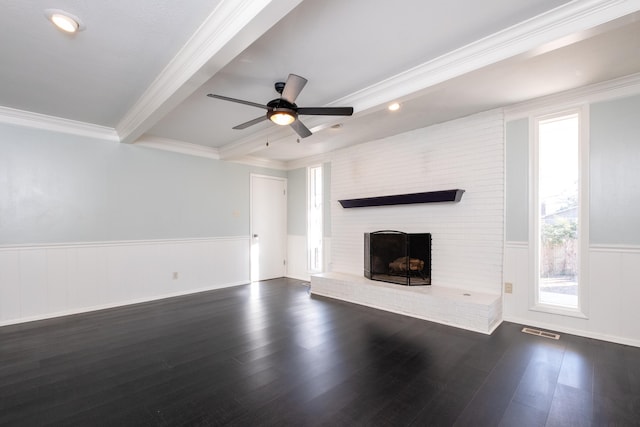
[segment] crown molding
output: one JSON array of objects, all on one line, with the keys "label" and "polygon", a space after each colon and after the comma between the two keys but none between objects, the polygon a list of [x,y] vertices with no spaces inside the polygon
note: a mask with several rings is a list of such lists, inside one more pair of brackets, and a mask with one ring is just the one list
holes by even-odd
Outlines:
[{"label": "crown molding", "polygon": [[[207,158],[216,160],[220,160],[219,152],[216,148],[204,146],[173,139],[163,138],[145,134],[133,144],[137,145],[167,151],[194,156]],[[286,163],[282,161],[268,159],[251,156],[246,156],[230,160],[225,160],[230,162],[264,168],[283,170],[287,170]]]},{"label": "crown molding", "polygon": [[187,82],[239,31],[263,8],[268,4],[268,0],[250,1],[252,0],[233,1],[223,0],[206,19],[193,35],[157,77],[119,123],[117,128],[124,137],[123,142],[135,142],[128,136],[135,133],[140,124],[157,111],[159,107]]},{"label": "crown molding", "polygon": [[292,136],[292,130],[287,126],[272,126],[258,131],[248,136],[236,141],[220,147],[220,152],[221,158],[231,161],[238,158],[242,158],[250,154],[263,148],[266,142],[273,143],[287,138]]},{"label": "crown molding", "polygon": [[353,105],[356,111],[363,111],[410,95],[440,83],[503,60],[532,51],[570,35],[582,32],[640,10],[640,2],[620,0],[575,0],[566,4],[481,39],[403,72],[336,101],[330,105],[337,104]]},{"label": "crown molding", "polygon": [[303,0],[222,0],[178,53],[169,63],[122,119],[116,128],[121,136],[122,142],[132,143],[162,117],[190,95],[237,55]]},{"label": "crown molding", "polygon": [[246,156],[238,158],[226,160],[233,163],[242,164],[257,167],[266,168],[280,170],[288,170],[286,166],[286,162],[251,156]]},{"label": "crown molding", "polygon": [[532,114],[543,114],[550,110],[559,110],[573,107],[580,104],[591,103],[640,94],[640,73],[636,73],[631,75],[562,92],[520,103],[504,108],[505,121],[509,121],[527,117]]},{"label": "crown molding", "polygon": [[[330,103],[325,106],[352,105],[355,111],[354,115],[363,115],[392,101],[406,101],[419,95],[419,92],[443,82],[509,58],[528,53],[538,55],[540,46],[547,46],[569,36],[589,30],[595,27],[640,10],[640,2],[620,0],[575,0],[469,44]],[[250,153],[261,147],[266,135],[261,133],[221,147],[220,152],[222,159]],[[278,137],[268,139],[274,142]]]},{"label": "crown molding", "polygon": [[168,151],[194,156],[207,158],[216,160],[221,159],[216,148],[194,144],[182,141],[172,139],[156,137],[151,135],[143,135],[133,144],[141,146]]},{"label": "crown molding", "polygon": [[115,129],[83,122],[21,110],[0,106],[0,123],[33,128],[55,132],[63,133],[114,142],[119,142],[120,140]]},{"label": "crown molding", "polygon": [[292,170],[316,165],[332,161],[330,160],[333,158],[331,157],[332,153],[329,152],[298,159],[291,160],[286,162],[286,166],[287,170]]}]

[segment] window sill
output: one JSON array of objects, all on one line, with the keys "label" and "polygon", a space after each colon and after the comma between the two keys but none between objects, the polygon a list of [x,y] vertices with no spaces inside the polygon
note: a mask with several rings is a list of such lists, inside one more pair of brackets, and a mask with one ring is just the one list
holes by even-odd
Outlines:
[{"label": "window sill", "polygon": [[541,304],[537,304],[530,307],[529,310],[539,312],[550,314],[559,315],[576,318],[583,319],[590,319],[582,310],[578,309],[566,308],[558,306],[553,305]]}]

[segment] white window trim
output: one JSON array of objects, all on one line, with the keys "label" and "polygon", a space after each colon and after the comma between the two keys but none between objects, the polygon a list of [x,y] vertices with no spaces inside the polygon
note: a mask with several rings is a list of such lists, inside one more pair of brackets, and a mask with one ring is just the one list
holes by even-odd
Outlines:
[{"label": "white window trim", "polygon": [[[310,255],[309,226],[310,217],[309,219],[309,213],[311,201],[311,171],[315,168],[320,168],[322,176],[324,176],[324,169],[321,164],[307,166],[306,200],[307,206],[306,219],[307,223],[306,226],[307,230],[306,235],[306,246],[307,252],[306,256],[307,262],[307,273],[314,274],[320,273],[323,271],[324,261],[324,234],[323,224],[324,222],[323,213],[324,208],[320,210],[320,251],[319,255],[320,257],[320,269],[311,269]],[[322,194],[325,190],[324,185],[324,179],[322,179]]]},{"label": "white window trim", "polygon": [[[529,167],[529,271],[531,279],[531,285],[529,289],[529,310],[579,318],[588,319],[589,255],[589,110],[588,103],[576,107],[529,117],[529,141],[530,158]],[[539,245],[538,238],[540,225],[539,217],[536,213],[538,208],[538,172],[539,164],[538,151],[539,122],[571,114],[578,114],[579,124],[579,167],[579,193],[580,197],[579,214],[579,274],[578,305],[576,309],[565,308],[547,304],[539,303]]]}]

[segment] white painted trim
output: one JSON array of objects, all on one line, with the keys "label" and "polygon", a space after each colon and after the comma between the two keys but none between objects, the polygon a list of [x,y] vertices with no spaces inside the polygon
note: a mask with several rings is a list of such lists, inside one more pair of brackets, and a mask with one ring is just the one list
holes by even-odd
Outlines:
[{"label": "white painted trim", "polygon": [[560,306],[556,307],[552,305],[546,304],[535,304],[530,306],[528,310],[547,314],[551,314],[569,317],[581,319],[588,319],[588,316],[580,309],[565,308]]},{"label": "white painted trim", "polygon": [[79,309],[60,311],[62,312],[49,313],[42,315],[18,318],[0,322],[0,327],[10,325],[42,320],[64,316],[90,312],[107,309],[115,308],[170,298],[198,293],[224,288],[243,285],[247,285],[247,282],[234,282],[180,292],[174,292],[145,298],[141,298],[107,304],[98,305]]},{"label": "white painted trim", "polygon": [[166,239],[153,239],[125,241],[107,241],[85,242],[42,243],[28,244],[16,244],[0,245],[0,251],[25,250],[57,249],[66,248],[95,247],[130,246],[139,245],[177,244],[197,243],[221,241],[249,241],[251,236],[224,236],[222,237],[186,238]]},{"label": "white painted trim", "polygon": [[[144,134],[133,144],[141,146],[168,151],[189,155],[217,160],[220,160],[219,150],[217,148],[200,145],[178,140],[158,137],[152,135]],[[227,160],[230,162],[252,166],[280,170],[287,170],[286,162],[250,156],[245,156],[241,158]]]},{"label": "white painted trim", "polygon": [[587,86],[558,93],[505,107],[505,121],[510,121],[535,115],[543,115],[553,111],[568,109],[577,105],[588,104],[618,98],[640,94],[640,73],[636,73],[631,75]]},{"label": "white painted trim", "polygon": [[[182,101],[210,78],[232,59],[303,0],[222,0],[214,10],[136,102],[116,127],[124,143],[132,143],[165,114]],[[255,20],[259,21],[255,26],[251,25]]]},{"label": "white painted trim", "polygon": [[[153,115],[162,104],[177,92],[179,88],[187,82],[251,20],[268,4],[270,0],[222,0],[177,54],[162,71],[122,119],[116,128],[123,137],[123,142],[133,142],[137,137],[136,132],[143,122]],[[134,138],[129,137],[134,134]]]},{"label": "white painted trim", "polygon": [[[640,245],[612,244],[589,244],[589,252],[610,253],[619,253],[640,254]],[[506,241],[505,244],[505,248],[514,249],[528,249],[529,245],[527,241]]]},{"label": "white painted trim", "polygon": [[286,162],[286,166],[287,170],[293,170],[308,167],[314,165],[322,164],[331,161],[331,153],[323,153],[316,155],[307,157],[299,159],[296,159]]},{"label": "white painted trim", "polygon": [[591,0],[589,1],[573,1],[542,14],[464,46],[362,90],[356,93],[336,101],[335,104],[353,105],[358,112],[414,93],[420,90],[511,57],[527,52],[566,36],[589,29],[612,20],[640,10],[640,3],[617,0]]},{"label": "white painted trim", "polygon": [[298,137],[291,133],[291,130],[280,126],[270,126],[238,140],[220,147],[220,154],[222,159],[230,160],[247,156],[254,152],[264,148],[265,141],[268,141],[270,145],[288,141],[295,141]]},{"label": "white painted trim", "polygon": [[506,241],[505,244],[505,248],[516,249],[528,249],[529,245],[529,243],[525,241]]},{"label": "white painted trim", "polygon": [[73,120],[31,112],[0,106],[0,123],[63,133],[104,140],[111,142],[120,142],[116,129]]},{"label": "white painted trim", "polygon": [[289,274],[288,271],[286,277],[289,278],[306,282],[310,282],[310,275],[304,276],[293,274]]},{"label": "white painted trim", "polygon": [[[529,310],[580,318],[588,319],[589,297],[588,287],[589,283],[589,162],[589,104],[585,104],[569,109],[556,109],[552,113],[530,117],[529,136],[530,140],[529,149],[529,243],[529,253],[528,260],[532,276],[529,289]],[[539,275],[537,271],[539,263],[539,249],[538,237],[540,233],[540,221],[538,216],[533,213],[538,212],[539,200],[538,182],[539,172],[539,123],[553,118],[576,114],[579,120],[578,136],[579,150],[579,168],[578,189],[580,201],[579,208],[579,264],[578,268],[580,281],[578,289],[578,305],[577,309],[560,307],[539,303]]]},{"label": "white painted trim", "polygon": [[287,170],[286,163],[282,161],[274,160],[263,158],[251,156],[244,156],[244,157],[232,159],[228,159],[227,161],[235,163],[243,164],[257,167],[274,169],[279,170]]},{"label": "white painted trim", "polygon": [[218,160],[220,157],[216,148],[199,145],[173,139],[163,138],[145,134],[134,143],[136,145],[184,154]]},{"label": "white painted trim", "polygon": [[256,178],[265,179],[269,179],[283,182],[285,194],[284,201],[284,214],[282,219],[283,223],[284,235],[282,236],[282,240],[285,262],[283,272],[284,272],[283,276],[286,276],[289,268],[288,243],[288,236],[287,231],[288,219],[287,215],[288,207],[288,179],[285,177],[281,177],[252,173],[250,173],[250,258],[250,281],[260,280],[255,276],[260,266],[258,265],[256,270],[256,265],[260,260],[256,258],[253,246],[255,233],[253,219],[255,214],[254,211],[254,181]]},{"label": "white painted trim", "polygon": [[534,320],[521,318],[516,316],[504,316],[503,321],[515,323],[527,326],[531,326],[556,332],[560,332],[599,340],[612,342],[636,347],[640,347],[640,340],[636,340],[617,336],[608,334],[598,333],[588,331],[580,329],[559,326],[559,325],[536,321]]},{"label": "white painted trim", "polygon": [[590,108],[589,104],[585,103],[578,109],[579,117],[579,196],[580,200],[579,211],[579,219],[580,223],[579,232],[580,251],[579,258],[579,276],[580,283],[578,291],[579,293],[579,310],[585,317],[589,316],[589,294],[590,279],[589,281],[590,250],[589,246],[590,242],[590,164]]},{"label": "white painted trim", "polygon": [[[391,101],[406,101],[420,95],[420,91],[456,77],[512,57],[532,51],[542,46],[567,36],[588,30],[594,27],[640,10],[640,2],[619,0],[574,0],[542,14],[459,48],[351,94],[327,104],[327,106],[350,105],[354,107],[354,115],[364,114],[367,110],[374,111]],[[220,147],[221,158],[229,158],[249,153],[261,146],[266,138],[273,143],[286,137],[272,129]]]},{"label": "white painted trim", "polygon": [[609,253],[619,253],[640,254],[640,246],[636,245],[610,244],[590,244],[590,252]]}]

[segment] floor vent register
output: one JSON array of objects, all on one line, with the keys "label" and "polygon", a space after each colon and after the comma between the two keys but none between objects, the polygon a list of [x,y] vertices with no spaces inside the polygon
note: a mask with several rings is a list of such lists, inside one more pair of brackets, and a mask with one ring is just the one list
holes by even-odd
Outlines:
[{"label": "floor vent register", "polygon": [[539,336],[551,339],[557,340],[561,339],[559,334],[543,331],[536,329],[525,327],[522,330],[522,332],[527,334]]}]

